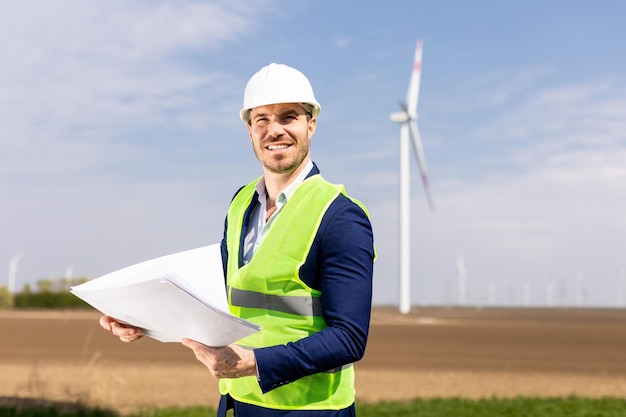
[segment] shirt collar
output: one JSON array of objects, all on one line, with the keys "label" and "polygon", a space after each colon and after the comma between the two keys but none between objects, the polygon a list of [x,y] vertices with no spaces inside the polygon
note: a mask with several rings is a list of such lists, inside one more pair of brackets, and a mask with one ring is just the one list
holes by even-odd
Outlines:
[{"label": "shirt collar", "polygon": [[[306,178],[309,173],[313,168],[313,163],[311,159],[309,159],[304,168],[298,175],[279,195],[276,202],[278,204],[284,204],[293,194],[298,187]],[[263,176],[259,181],[256,186],[256,190],[259,196],[259,200],[265,202],[267,191],[266,193],[265,180]]]},{"label": "shirt collar", "polygon": [[298,187],[306,178],[308,174],[311,170],[313,168],[313,164],[310,158],[304,168],[292,182],[283,190],[279,196],[280,199],[281,195],[284,197],[285,201],[289,199],[293,194]]}]

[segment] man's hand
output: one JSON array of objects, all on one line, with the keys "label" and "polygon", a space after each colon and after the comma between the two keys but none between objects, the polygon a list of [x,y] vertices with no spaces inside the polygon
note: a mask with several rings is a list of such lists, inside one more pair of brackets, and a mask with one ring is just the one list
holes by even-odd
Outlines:
[{"label": "man's hand", "polygon": [[121,341],[129,343],[143,337],[144,333],[143,333],[142,329],[125,324],[118,321],[112,317],[107,315],[105,315],[100,318],[99,322],[102,327],[106,330],[112,332],[112,334],[119,337]]},{"label": "man's hand", "polygon": [[215,378],[234,378],[246,376],[257,376],[255,355],[253,351],[236,345],[231,345],[219,348],[212,348],[190,339],[182,339],[182,344],[188,348],[194,351],[197,360],[204,364]]}]

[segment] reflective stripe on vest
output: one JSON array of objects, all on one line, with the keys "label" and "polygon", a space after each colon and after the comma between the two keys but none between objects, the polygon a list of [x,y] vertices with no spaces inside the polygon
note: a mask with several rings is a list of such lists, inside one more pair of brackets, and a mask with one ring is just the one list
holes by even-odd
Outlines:
[{"label": "reflective stripe on vest", "polygon": [[321,299],[307,296],[283,296],[266,294],[250,291],[229,288],[232,306],[272,310],[302,316],[322,316],[323,314]]},{"label": "reflective stripe on vest", "polygon": [[[260,324],[262,331],[236,342],[243,346],[257,348],[294,342],[324,329],[326,325],[323,316],[320,291],[308,287],[299,277],[299,269],[305,262],[322,219],[331,203],[341,194],[345,194],[342,186],[330,184],[318,174],[306,179],[293,194],[274,221],[250,262],[240,267],[240,246],[244,214],[252,201],[257,180],[242,189],[232,201],[228,216],[227,244],[229,256],[227,268],[228,300],[232,315]],[[220,393],[228,393],[236,400],[265,407],[289,410],[294,409],[343,409],[354,402],[354,366],[348,365],[304,377],[263,394],[255,377],[248,377],[220,380]]]}]

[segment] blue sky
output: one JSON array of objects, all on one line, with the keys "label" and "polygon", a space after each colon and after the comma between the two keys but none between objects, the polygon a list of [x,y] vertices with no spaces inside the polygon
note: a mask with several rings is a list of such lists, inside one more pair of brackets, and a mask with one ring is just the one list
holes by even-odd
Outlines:
[{"label": "blue sky", "polygon": [[94,277],[146,259],[219,241],[225,212],[234,190],[261,173],[238,113],[246,80],[270,61],[288,64],[307,74],[323,107],[311,153],[327,180],[345,184],[349,193],[369,206],[379,257],[376,265],[374,302],[395,305],[398,299],[397,238],[398,127],[388,120],[406,94],[416,39],[424,40],[424,57],[418,113],[436,210],[429,213],[417,174],[412,178],[412,300],[417,306],[458,303],[457,262],[462,255],[467,273],[467,303],[478,305],[547,305],[626,306],[626,59],[624,53],[626,3],[618,1],[433,2],[279,1],[45,1],[0,3],[0,163],[0,266],[19,253],[17,284],[70,275]]}]

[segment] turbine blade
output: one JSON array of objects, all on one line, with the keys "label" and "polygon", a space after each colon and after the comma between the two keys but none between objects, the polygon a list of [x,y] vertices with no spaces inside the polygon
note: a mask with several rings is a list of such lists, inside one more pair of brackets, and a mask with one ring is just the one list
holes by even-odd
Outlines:
[{"label": "turbine blade", "polygon": [[428,204],[430,209],[434,211],[434,203],[430,191],[429,183],[427,173],[427,169],[426,162],[421,139],[417,124],[415,120],[411,120],[409,123],[408,121],[410,134],[412,141],[414,150],[416,154],[418,164],[421,178],[425,194],[426,194]]},{"label": "turbine blade", "polygon": [[412,118],[416,118],[417,112],[417,108],[420,85],[422,58],[422,52],[423,44],[422,40],[418,40],[417,43],[414,58],[413,67],[406,99],[408,115]]}]

